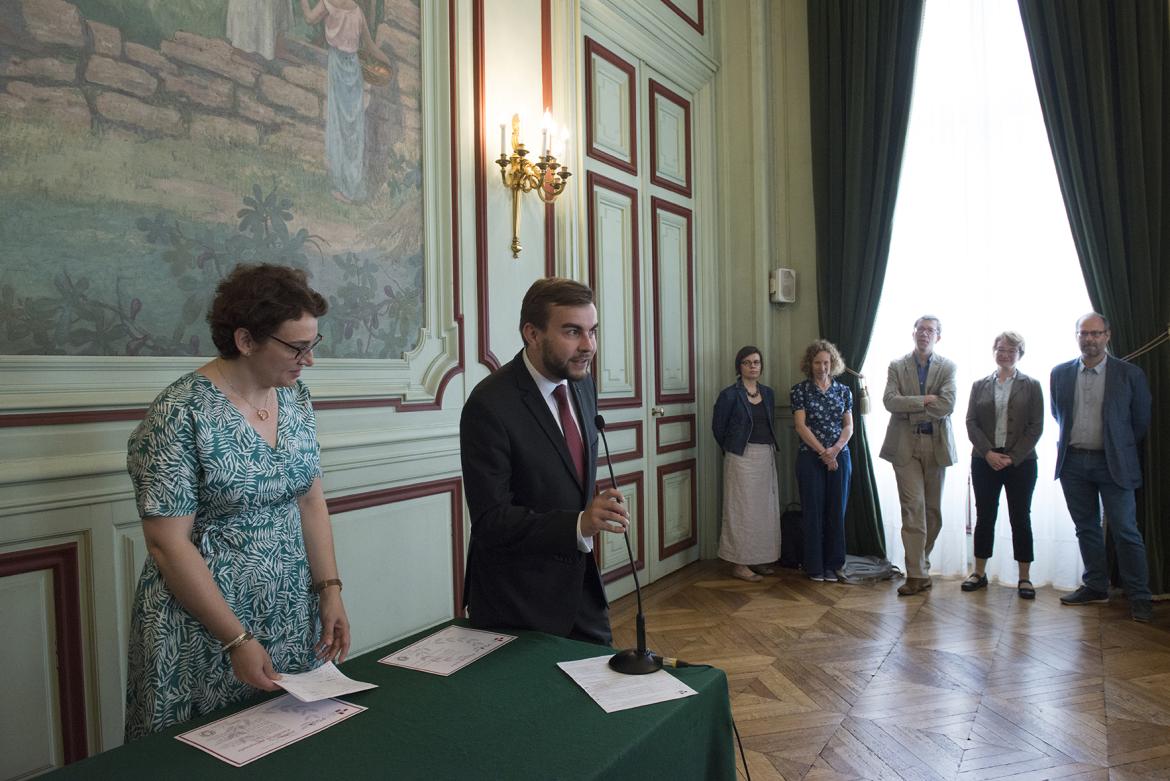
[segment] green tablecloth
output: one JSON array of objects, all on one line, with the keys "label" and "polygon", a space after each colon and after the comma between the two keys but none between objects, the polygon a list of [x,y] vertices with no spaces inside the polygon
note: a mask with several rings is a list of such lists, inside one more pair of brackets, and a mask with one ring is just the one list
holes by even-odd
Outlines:
[{"label": "green tablecloth", "polygon": [[504,779],[615,778],[666,779],[735,779],[735,764],[727,679],[718,669],[683,669],[670,672],[698,691],[699,695],[606,715],[555,663],[604,654],[598,646],[533,632],[511,632],[519,638],[447,678],[380,664],[376,660],[441,628],[436,627],[346,662],[340,668],[351,677],[380,687],[343,698],[369,710],[238,769],[174,739],[174,735],[260,702],[260,697],[70,765],[54,774],[54,779],[144,778],[199,779],[232,777],[268,779],[467,778]]}]

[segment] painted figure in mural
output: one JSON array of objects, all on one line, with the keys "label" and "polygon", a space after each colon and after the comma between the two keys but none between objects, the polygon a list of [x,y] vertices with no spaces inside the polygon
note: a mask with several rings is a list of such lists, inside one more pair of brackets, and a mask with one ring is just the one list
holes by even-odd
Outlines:
[{"label": "painted figure in mural", "polygon": [[129,741],[266,690],[275,690],[279,672],[302,673],[329,659],[343,660],[350,646],[350,627],[342,601],[330,521],[323,494],[315,419],[308,390],[298,377],[313,361],[313,348],[319,343],[318,318],[328,309],[324,298],[308,286],[304,272],[277,265],[239,266],[221,282],[207,318],[220,356],[174,382],[158,396],[129,440],[127,461],[149,554],[135,594],[129,643],[125,735]]},{"label": "painted figure in mural", "polygon": [[354,0],[323,0],[311,9],[308,0],[300,0],[302,12],[307,23],[311,25],[324,21],[326,40],[328,44],[328,85],[326,127],[326,163],[334,184],[334,197],[343,202],[359,201],[368,197],[363,172],[365,146],[364,85],[361,65],[358,55],[359,48],[364,46],[371,56],[389,67],[390,60],[375,44],[370,34],[364,13]]},{"label": "painted figure in mural", "polygon": [[227,13],[226,36],[233,46],[245,51],[257,53],[270,60],[274,58],[276,39],[289,31],[292,25],[292,13],[290,0],[228,0]]}]

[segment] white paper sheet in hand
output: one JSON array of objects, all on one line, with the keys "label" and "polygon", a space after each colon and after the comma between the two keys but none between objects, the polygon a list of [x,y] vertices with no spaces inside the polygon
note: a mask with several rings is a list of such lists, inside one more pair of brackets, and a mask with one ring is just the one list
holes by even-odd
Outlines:
[{"label": "white paper sheet in hand", "polygon": [[383,664],[402,667],[447,676],[513,640],[515,636],[455,626],[449,626],[444,629],[390,654],[378,661]]},{"label": "white paper sheet in hand", "polygon": [[273,681],[302,702],[313,702],[375,688],[376,684],[356,681],[345,676],[330,660],[316,669],[300,674],[282,674],[281,680]]},{"label": "white paper sheet in hand", "polygon": [[602,656],[593,658],[557,663],[559,667],[608,713],[695,695],[697,691],[663,670],[643,675],[626,675],[615,671],[607,665],[611,656]]},{"label": "white paper sheet in hand", "polygon": [[239,767],[321,731],[367,709],[343,701],[330,699],[309,703],[301,702],[289,695],[283,695],[190,731],[177,735],[176,739],[202,750],[231,765]]}]

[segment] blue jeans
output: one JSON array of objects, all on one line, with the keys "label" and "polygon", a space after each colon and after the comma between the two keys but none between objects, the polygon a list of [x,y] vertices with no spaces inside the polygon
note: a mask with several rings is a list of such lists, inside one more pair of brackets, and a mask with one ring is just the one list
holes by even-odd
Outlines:
[{"label": "blue jeans", "polygon": [[803,539],[803,565],[806,573],[812,576],[835,573],[844,567],[845,559],[844,521],[851,476],[851,459],[848,447],[842,449],[837,458],[838,470],[830,471],[811,450],[800,449],[796,463],[796,473],[801,503]]},{"label": "blue jeans", "polygon": [[1060,479],[1067,506],[1074,523],[1084,567],[1083,582],[1086,587],[1104,594],[1109,589],[1104,536],[1101,520],[1101,507],[1103,503],[1109,528],[1115,545],[1122,585],[1130,599],[1150,600],[1151,596],[1148,586],[1148,567],[1144,542],[1136,523],[1135,491],[1121,488],[1112,480],[1104,453],[1069,453],[1064,458]]}]

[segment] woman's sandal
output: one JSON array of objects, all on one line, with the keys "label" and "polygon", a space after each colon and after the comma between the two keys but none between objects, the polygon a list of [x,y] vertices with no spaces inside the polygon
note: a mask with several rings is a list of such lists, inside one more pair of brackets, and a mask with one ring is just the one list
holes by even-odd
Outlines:
[{"label": "woman's sandal", "polygon": [[1023,579],[1018,582],[1018,593],[1021,599],[1035,600],[1036,592],[1031,580]]}]

